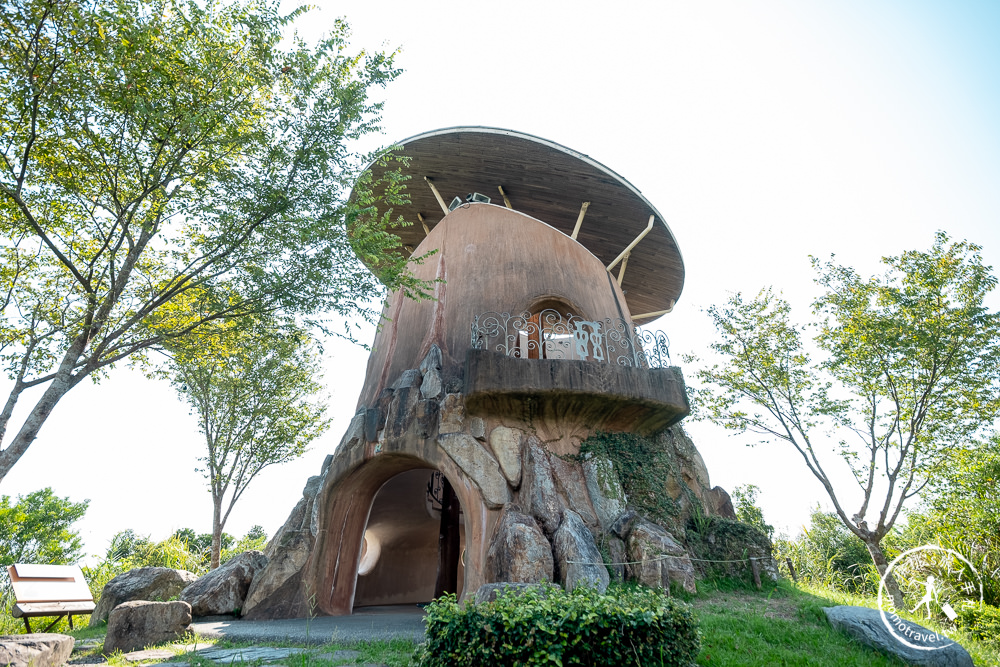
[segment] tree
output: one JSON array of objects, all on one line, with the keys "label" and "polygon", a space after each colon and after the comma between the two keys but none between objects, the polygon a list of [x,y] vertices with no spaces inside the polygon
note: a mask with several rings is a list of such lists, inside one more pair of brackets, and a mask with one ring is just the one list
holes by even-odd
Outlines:
[{"label": "tree", "polygon": [[[738,293],[723,306],[707,310],[720,338],[710,346],[723,360],[696,373],[706,387],[698,396],[705,415],[729,429],[759,433],[764,441],[779,440],[790,444],[825,489],[841,522],[864,543],[881,576],[889,566],[879,543],[892,528],[905,502],[917,495],[940,468],[949,449],[963,445],[997,416],[1000,317],[983,306],[985,297],[997,285],[989,267],[982,264],[978,246],[965,242],[952,242],[939,231],[930,252],[911,251],[881,260],[890,268],[884,275],[865,279],[849,268],[812,260],[825,293],[812,304],[817,317],[815,343],[824,358],[814,364],[801,339],[802,328],[790,322],[790,305],[768,289],[747,301]],[[844,459],[858,487],[836,489],[821,457],[824,450],[834,450]],[[898,606],[903,599],[892,577],[885,583]],[[847,501],[856,502],[856,512],[848,508]]]},{"label": "tree", "polygon": [[[356,174],[373,157],[351,153],[349,142],[376,130],[381,104],[370,101],[368,92],[398,76],[390,53],[347,54],[347,24],[334,22],[331,35],[313,48],[296,39],[287,50],[280,45],[284,31],[301,12],[280,16],[274,0],[246,0],[247,4],[172,0],[0,0],[0,341],[0,362],[13,385],[0,411],[0,481],[9,473],[64,395],[88,376],[95,380],[121,359],[142,360],[149,350],[196,333],[208,323],[277,311],[323,327],[330,314],[377,316],[369,307],[387,288],[422,294],[422,284],[407,275],[389,209],[374,214],[376,184]],[[3,441],[19,398],[33,388],[38,399],[6,445]],[[401,191],[398,173],[388,176],[390,201]],[[354,199],[347,203],[346,193],[357,182]],[[376,279],[358,259],[379,270]]]},{"label": "tree", "polygon": [[168,366],[175,388],[198,415],[200,431],[205,438],[208,453],[200,460],[212,496],[213,514],[210,568],[219,567],[224,528],[232,509],[253,479],[266,467],[288,461],[302,455],[310,442],[328,427],[324,404],[311,400],[322,387],[319,381],[320,356],[314,343],[304,331],[289,323],[281,325],[257,318],[208,336],[206,341],[173,348]]},{"label": "tree", "polygon": [[72,525],[83,517],[88,507],[89,499],[79,503],[72,503],[69,498],[56,497],[51,488],[45,488],[19,497],[12,504],[10,496],[0,496],[0,565],[4,566],[17,563],[70,564],[77,562],[83,556],[83,544],[77,531],[72,530]]},{"label": "tree", "polygon": [[244,541],[252,541],[257,542],[266,541],[268,535],[262,525],[256,524],[251,527],[243,538],[240,538]]},{"label": "tree", "polygon": [[[969,559],[982,583],[985,603],[1000,607],[1000,491],[1000,434],[994,433],[988,438],[950,453],[942,471],[934,476],[918,510],[907,514],[907,522],[903,537],[909,548],[933,542],[961,553]],[[961,573],[965,566],[956,561],[955,570]],[[955,579],[954,572],[943,575]]]},{"label": "tree", "polygon": [[756,504],[758,494],[760,490],[755,484],[745,484],[735,488],[732,493],[732,498],[737,520],[757,528],[770,539],[773,539],[774,528],[765,522],[762,511]]},{"label": "tree", "polygon": [[[200,556],[204,555],[208,561],[210,561],[212,541],[213,536],[212,533],[196,533],[192,528],[183,528],[174,532],[173,537],[183,542],[191,553]],[[221,549],[225,550],[231,548],[235,542],[235,538],[228,533],[223,532],[220,537]]]},{"label": "tree", "polygon": [[823,511],[818,504],[811,510],[808,527],[802,526],[803,531],[793,539],[781,534],[774,543],[776,558],[788,562],[792,571],[797,573],[798,578],[808,580],[825,587],[845,590],[858,594],[877,594],[878,577],[872,566],[871,558],[864,544],[843,523],[835,513]]}]

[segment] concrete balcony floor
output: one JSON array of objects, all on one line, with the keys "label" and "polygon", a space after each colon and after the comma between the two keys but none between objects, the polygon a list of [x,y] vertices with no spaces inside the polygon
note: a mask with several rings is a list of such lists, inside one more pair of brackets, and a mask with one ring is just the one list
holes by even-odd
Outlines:
[{"label": "concrete balcony floor", "polygon": [[588,361],[553,359],[522,359],[487,350],[469,349],[466,354],[464,391],[467,410],[472,414],[508,415],[521,419],[568,419],[599,430],[616,431],[623,430],[652,433],[678,422],[691,412],[680,368],[643,368]]}]

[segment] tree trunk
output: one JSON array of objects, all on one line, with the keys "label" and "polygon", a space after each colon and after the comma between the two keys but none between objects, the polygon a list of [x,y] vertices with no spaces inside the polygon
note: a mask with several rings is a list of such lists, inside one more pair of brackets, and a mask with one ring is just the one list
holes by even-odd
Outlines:
[{"label": "tree trunk", "polygon": [[442,475],[442,503],[439,539],[439,556],[437,576],[435,586],[434,599],[446,593],[457,593],[457,574],[460,556],[460,505],[456,495],[448,480]]},{"label": "tree trunk", "polygon": [[894,576],[890,573],[886,576],[889,566],[889,564],[880,546],[879,541],[872,537],[863,540],[873,560],[879,574],[882,578],[885,584],[886,589],[893,602],[896,609],[901,610],[904,608],[904,600],[903,595]]},{"label": "tree trunk", "polygon": [[210,569],[213,570],[218,568],[220,564],[221,552],[221,537],[224,526],[224,523],[221,518],[221,508],[222,500],[221,496],[217,499],[213,499],[213,521],[211,551]]},{"label": "tree trunk", "polygon": [[73,378],[68,376],[62,376],[54,379],[49,385],[28,416],[24,421],[21,428],[8,447],[0,451],[0,483],[36,438],[42,426],[58,402],[73,387]]}]

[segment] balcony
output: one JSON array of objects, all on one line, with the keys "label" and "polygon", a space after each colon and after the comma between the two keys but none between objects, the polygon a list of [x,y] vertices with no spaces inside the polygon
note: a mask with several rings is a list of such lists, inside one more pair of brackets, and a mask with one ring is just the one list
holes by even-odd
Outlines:
[{"label": "balcony", "polygon": [[485,313],[474,318],[471,329],[472,337],[465,364],[465,403],[471,414],[510,416],[530,422],[538,420],[576,422],[592,429],[654,432],[681,420],[690,411],[680,368],[670,366],[669,343],[666,335],[658,331],[641,331],[622,319],[586,320],[577,316],[544,311],[534,314]]},{"label": "balcony", "polygon": [[471,348],[489,350],[511,357],[523,359],[555,359],[588,361],[640,368],[666,368],[670,366],[669,340],[664,332],[643,330],[620,318],[605,318],[601,320],[586,320],[579,316],[570,314],[564,315],[554,310],[543,310],[534,314],[526,312],[515,316],[508,313],[489,312],[476,316],[471,327]]}]

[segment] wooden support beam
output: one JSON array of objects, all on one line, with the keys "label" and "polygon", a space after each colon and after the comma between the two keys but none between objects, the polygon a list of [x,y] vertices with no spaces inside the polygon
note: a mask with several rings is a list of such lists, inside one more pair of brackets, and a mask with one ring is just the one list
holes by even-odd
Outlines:
[{"label": "wooden support beam", "polygon": [[424,179],[427,183],[431,189],[443,212],[445,216],[450,212],[447,205],[431,179],[425,176]]},{"label": "wooden support beam", "polygon": [[514,210],[509,199],[502,186],[498,186],[498,189],[503,199],[505,205],[507,209]]},{"label": "wooden support beam", "polygon": [[630,253],[633,248],[651,231],[655,219],[655,215],[650,215],[647,227],[621,252],[617,258],[606,267],[609,272],[615,266]]},{"label": "wooden support beam", "polygon": [[652,318],[661,316],[667,314],[671,312],[674,306],[674,301],[671,299],[670,308],[663,310],[650,312],[632,316],[632,320],[639,320]]},{"label": "wooden support beam", "polygon": [[418,211],[417,216],[419,221],[425,232],[425,235],[429,235],[429,229],[422,215]]},{"label": "wooden support beam", "polygon": [[585,215],[590,204],[590,202],[583,202],[573,231],[571,237],[572,239],[576,240],[583,221]]},{"label": "wooden support beam", "polygon": [[622,285],[623,278],[630,255],[630,253],[625,255],[622,261],[617,280],[619,287]]}]

